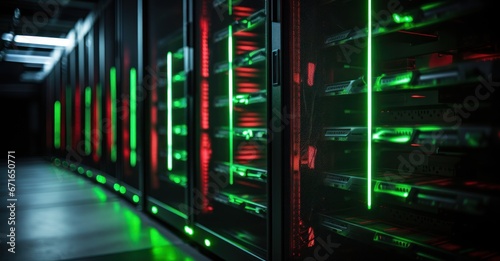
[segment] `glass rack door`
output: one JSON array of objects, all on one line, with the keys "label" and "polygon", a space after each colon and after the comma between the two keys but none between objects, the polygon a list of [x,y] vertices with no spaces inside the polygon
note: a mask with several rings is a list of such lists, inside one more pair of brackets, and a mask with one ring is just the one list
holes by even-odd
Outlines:
[{"label": "glass rack door", "polygon": [[481,230],[497,234],[498,202],[498,177],[490,174],[498,157],[498,115],[493,112],[498,110],[498,51],[499,37],[491,1],[352,1],[293,1],[289,2],[294,39],[288,43],[293,63],[287,66],[293,76],[290,90],[300,116],[299,142],[301,154],[300,181],[300,203],[300,221],[294,227],[298,241],[294,241],[298,260],[317,260],[321,258],[344,260],[363,260],[378,256],[388,260],[496,260],[499,255],[492,242],[480,236]]},{"label": "glass rack door", "polygon": [[147,32],[150,37],[147,51],[149,59],[149,64],[146,69],[146,73],[150,78],[144,82],[151,85],[148,112],[149,116],[150,164],[147,176],[146,185],[148,192],[148,211],[180,229],[185,225],[188,216],[187,209],[188,150],[187,145],[188,134],[187,119],[187,78],[185,65],[187,60],[184,20],[187,14],[183,10],[184,1],[151,1],[148,5],[148,25]]},{"label": "glass rack door", "polygon": [[[233,249],[245,259],[261,259],[266,257],[267,247],[267,214],[268,210],[267,177],[268,173],[267,154],[267,137],[268,133],[267,118],[267,67],[266,30],[267,18],[266,1],[204,1],[196,8],[199,41],[197,45],[198,57],[197,79],[198,97],[200,108],[198,120],[199,128],[199,166],[197,184],[194,192],[195,234],[199,231],[205,236],[199,240],[216,241],[211,247],[217,254],[228,257]],[[229,250],[222,249],[225,244]]]}]

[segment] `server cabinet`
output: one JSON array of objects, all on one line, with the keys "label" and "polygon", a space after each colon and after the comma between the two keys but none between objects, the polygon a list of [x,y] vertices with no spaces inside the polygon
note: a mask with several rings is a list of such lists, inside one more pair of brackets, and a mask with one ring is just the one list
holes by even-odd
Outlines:
[{"label": "server cabinet", "polygon": [[188,104],[187,91],[189,80],[189,76],[186,65],[190,56],[188,51],[185,22],[187,18],[186,1],[149,1],[147,7],[147,25],[145,33],[149,36],[146,44],[148,61],[146,69],[147,79],[145,83],[149,91],[148,105],[149,129],[149,168],[146,179],[147,203],[147,210],[181,231],[187,223],[188,217],[188,160],[189,156],[188,145]]},{"label": "server cabinet", "polygon": [[117,91],[112,101],[115,106],[116,111],[114,111],[116,119],[113,125],[117,130],[116,142],[118,150],[116,151],[112,150],[112,156],[116,156],[118,165],[115,167],[118,171],[116,183],[113,184],[115,190],[120,186],[118,190],[124,197],[133,202],[138,203],[142,194],[141,188],[142,180],[142,173],[141,169],[143,154],[141,139],[142,135],[142,130],[141,126],[142,120],[141,114],[143,101],[144,97],[142,96],[143,90],[141,83],[142,75],[142,54],[143,50],[139,48],[143,36],[139,33],[141,31],[138,26],[142,26],[141,19],[142,10],[140,5],[141,1],[136,0],[130,1],[116,1],[116,40],[119,44],[115,48],[116,77]]},{"label": "server cabinet", "polygon": [[194,58],[196,78],[195,104],[200,106],[195,112],[197,129],[195,185],[192,192],[193,202],[190,210],[193,215],[194,224],[188,229],[194,240],[205,246],[219,256],[225,259],[260,260],[265,259],[267,255],[268,233],[267,226],[269,197],[267,187],[268,173],[267,130],[267,61],[268,13],[266,1],[200,1],[195,3],[195,34],[197,39]]},{"label": "server cabinet", "polygon": [[300,145],[300,223],[294,224],[298,239],[296,257],[302,260],[365,260],[376,256],[385,260],[497,260],[499,255],[494,243],[483,235],[497,235],[499,228],[497,224],[499,197],[498,178],[493,174],[499,154],[498,109],[498,54],[499,35],[492,1],[291,1],[285,4],[289,33],[295,37],[287,46],[292,63],[283,68],[299,78],[288,79],[294,112],[300,114],[300,127],[292,146]]}]

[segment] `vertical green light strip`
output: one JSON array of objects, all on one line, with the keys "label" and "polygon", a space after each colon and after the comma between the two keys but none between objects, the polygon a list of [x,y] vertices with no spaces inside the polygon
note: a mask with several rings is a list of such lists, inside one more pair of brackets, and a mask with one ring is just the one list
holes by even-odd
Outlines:
[{"label": "vertical green light strip", "polygon": [[98,142],[97,153],[97,154],[100,159],[102,151],[101,148],[101,136],[103,132],[101,129],[102,128],[101,123],[101,116],[102,110],[101,112],[102,107],[101,102],[102,102],[101,85],[99,84],[97,84],[97,90],[96,88],[97,96],[97,120],[97,125],[96,127],[99,131],[98,137],[99,141],[94,141],[97,142]]},{"label": "vertical green light strip", "polygon": [[168,52],[167,55],[167,167],[170,172],[172,169],[173,150],[172,149],[172,52]]},{"label": "vertical green light strip", "polygon": [[92,93],[90,87],[86,87],[85,90],[85,122],[84,133],[85,139],[84,137],[85,143],[85,155],[89,155],[91,151],[91,97]]},{"label": "vertical green light strip", "polygon": [[367,83],[367,124],[368,136],[367,159],[367,208],[371,210],[372,200],[372,16],[371,18],[372,1],[368,0],[368,35],[367,72]]},{"label": "vertical green light strip", "polygon": [[229,151],[228,149],[229,155],[229,183],[233,185],[233,45],[232,26],[230,25],[228,29],[229,34],[228,41],[228,69],[229,67],[228,75],[228,93],[229,111],[228,109],[229,115],[229,121],[228,125],[229,129]]},{"label": "vertical green light strip", "polygon": [[61,120],[61,106],[60,101],[55,101],[54,104],[54,147],[57,149],[61,148],[60,147],[60,142]]},{"label": "vertical green light strip", "polygon": [[228,0],[228,11],[229,15],[233,15],[232,14],[233,5],[232,0]]},{"label": "vertical green light strip", "polygon": [[130,147],[131,151],[130,158],[130,164],[133,168],[136,164],[136,150],[137,134],[136,129],[137,125],[136,124],[137,117],[136,106],[136,81],[137,83],[136,69],[131,67],[130,72]]},{"label": "vertical green light strip", "polygon": [[111,111],[111,123],[112,127],[111,140],[111,160],[116,163],[117,155],[117,125],[116,104],[116,68],[111,66],[110,71],[110,79]]}]

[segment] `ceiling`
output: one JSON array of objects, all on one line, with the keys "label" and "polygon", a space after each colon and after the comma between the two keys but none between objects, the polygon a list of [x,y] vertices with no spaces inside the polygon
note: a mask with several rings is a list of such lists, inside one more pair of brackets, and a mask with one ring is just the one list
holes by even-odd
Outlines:
[{"label": "ceiling", "polygon": [[[93,12],[97,10],[99,0],[0,0],[0,85],[31,84],[41,82],[62,53],[68,48],[74,47],[74,41],[65,41],[75,36],[75,28],[80,26],[83,21]],[[35,38],[23,43],[22,38],[30,38],[25,36],[49,37],[47,38]],[[64,44],[54,43],[47,44],[53,40],[64,40]],[[15,19],[16,8],[18,11]]]}]

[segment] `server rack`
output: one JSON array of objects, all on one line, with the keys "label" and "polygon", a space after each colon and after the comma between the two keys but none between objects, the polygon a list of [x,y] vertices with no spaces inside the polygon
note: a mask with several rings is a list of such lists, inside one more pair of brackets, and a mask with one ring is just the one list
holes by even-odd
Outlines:
[{"label": "server rack", "polygon": [[482,235],[498,233],[498,179],[492,174],[499,151],[498,118],[494,112],[498,110],[498,96],[495,92],[498,78],[498,33],[491,1],[290,1],[284,8],[294,15],[287,18],[294,41],[287,45],[293,63],[286,67],[290,75],[300,75],[299,81],[289,78],[293,111],[300,114],[300,140],[294,140],[301,150],[300,173],[300,216],[302,223],[294,224],[299,240],[295,245],[299,250],[295,256],[302,260],[364,260],[375,256],[390,260],[496,260],[500,256],[494,244]]},{"label": "server rack", "polygon": [[230,259],[236,256],[244,260],[265,260],[268,254],[268,202],[270,198],[268,193],[267,112],[268,94],[267,85],[267,62],[268,18],[267,1],[223,1],[201,1],[194,5],[195,15],[195,56],[196,90],[194,98],[199,106],[195,112],[196,117],[197,133],[195,183],[192,193],[193,203],[191,210],[193,215],[192,238],[224,259]]},{"label": "server rack", "polygon": [[191,151],[187,148],[191,133],[188,124],[188,115],[189,107],[188,90],[191,86],[191,75],[187,66],[190,58],[186,24],[188,14],[186,10],[187,1],[149,1],[147,8],[148,27],[145,32],[149,40],[147,44],[148,65],[147,70],[148,77],[147,85],[149,92],[148,98],[149,130],[149,165],[145,187],[147,194],[147,211],[174,227],[179,231],[183,231],[188,222],[188,197],[189,191],[188,170]]}]

